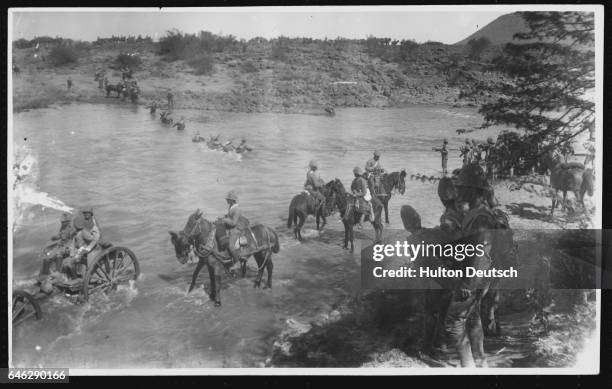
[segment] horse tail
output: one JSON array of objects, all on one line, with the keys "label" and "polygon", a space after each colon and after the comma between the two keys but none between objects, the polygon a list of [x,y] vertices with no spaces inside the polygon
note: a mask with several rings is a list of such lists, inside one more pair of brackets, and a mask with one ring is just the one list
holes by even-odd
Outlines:
[{"label": "horse tail", "polygon": [[290,202],[289,212],[287,224],[287,228],[290,228],[292,224],[292,222],[295,216],[295,198]]},{"label": "horse tail", "polygon": [[272,246],[271,249],[273,253],[278,253],[280,250],[280,245],[278,236],[275,230],[269,229],[269,234],[270,232],[273,236],[273,241],[274,241]]}]

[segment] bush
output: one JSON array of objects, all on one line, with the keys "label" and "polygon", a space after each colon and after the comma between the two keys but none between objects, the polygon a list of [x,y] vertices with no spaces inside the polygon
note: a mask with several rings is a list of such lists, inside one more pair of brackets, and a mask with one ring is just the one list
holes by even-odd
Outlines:
[{"label": "bush", "polygon": [[285,46],[281,44],[275,44],[272,48],[271,54],[270,58],[273,60],[282,62],[286,62],[288,59],[288,48]]},{"label": "bush", "polygon": [[193,68],[196,75],[205,75],[211,73],[214,69],[214,58],[209,54],[205,53],[197,56],[187,61],[187,64]]},{"label": "bush", "polygon": [[117,56],[117,57],[115,61],[121,68],[127,67],[131,69],[139,68],[142,63],[142,60],[139,55],[135,54],[128,54],[122,53]]},{"label": "bush", "polygon": [[258,72],[259,69],[258,68],[252,61],[246,61],[241,64],[241,68],[243,72],[248,73],[253,73]]},{"label": "bush", "polygon": [[66,64],[73,63],[77,62],[78,58],[78,53],[74,48],[67,46],[57,46],[52,48],[48,56],[49,61],[55,66],[61,66]]},{"label": "bush", "polygon": [[472,39],[468,42],[469,52],[469,57],[473,59],[480,59],[484,51],[491,45],[491,41],[486,37],[482,37],[477,39]]}]

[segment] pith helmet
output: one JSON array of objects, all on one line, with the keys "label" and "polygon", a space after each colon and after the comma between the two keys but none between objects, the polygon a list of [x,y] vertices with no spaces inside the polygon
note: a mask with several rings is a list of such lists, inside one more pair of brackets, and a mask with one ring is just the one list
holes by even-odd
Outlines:
[{"label": "pith helmet", "polygon": [[463,168],[462,168],[457,178],[456,186],[461,187],[471,187],[485,190],[489,190],[489,186],[484,170],[477,164],[471,164]]},{"label": "pith helmet", "polygon": [[450,177],[442,177],[439,182],[438,189],[438,194],[441,201],[446,201],[455,199],[459,196],[455,185],[453,181]]},{"label": "pith helmet", "polygon": [[443,142],[444,144],[448,144],[448,142],[447,138],[444,138]]},{"label": "pith helmet", "polygon": [[362,175],[363,173],[363,169],[358,166],[356,166],[355,168],[354,166],[353,173],[356,175]]},{"label": "pith helmet", "polygon": [[81,213],[89,213],[93,215],[93,208],[89,206],[87,206],[82,208],[81,209]]},{"label": "pith helmet", "polygon": [[225,198],[228,200],[232,200],[236,202],[238,201],[238,197],[235,191],[232,190],[228,192]]},{"label": "pith helmet", "polygon": [[318,165],[317,161],[313,160],[312,159],[309,163],[309,167],[312,168],[318,168]]},{"label": "pith helmet", "polygon": [[376,150],[374,152],[374,156],[380,157],[381,154],[380,151]]}]

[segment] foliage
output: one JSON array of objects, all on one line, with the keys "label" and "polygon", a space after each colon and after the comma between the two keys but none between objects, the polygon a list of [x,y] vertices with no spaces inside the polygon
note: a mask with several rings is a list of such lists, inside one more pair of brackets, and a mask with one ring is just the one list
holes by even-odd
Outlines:
[{"label": "foliage", "polygon": [[60,66],[65,65],[71,63],[76,63],[79,57],[77,50],[73,47],[64,45],[53,47],[49,53],[48,58],[51,64],[55,66]]},{"label": "foliage", "polygon": [[187,60],[187,64],[193,68],[196,75],[204,75],[212,73],[214,69],[214,60],[211,54],[204,53],[192,58]]},{"label": "foliage", "polygon": [[487,85],[478,85],[471,93],[487,90],[501,97],[496,101],[482,105],[479,112],[484,116],[483,128],[494,125],[509,125],[521,130],[520,138],[523,142],[537,145],[532,152],[523,158],[534,166],[540,154],[556,148],[579,134],[588,130],[594,123],[595,106],[593,101],[585,97],[586,93],[593,90],[595,84],[594,73],[595,67],[593,46],[594,40],[594,21],[592,13],[572,12],[526,12],[521,14],[529,27],[529,31],[515,34],[515,39],[523,42],[508,43],[498,57],[494,59],[489,70],[504,74],[501,82]]},{"label": "foliage", "polygon": [[258,71],[259,70],[257,66],[251,61],[245,61],[240,66],[242,71],[246,73],[254,73]]},{"label": "foliage", "polygon": [[476,60],[480,59],[484,51],[491,45],[491,41],[486,37],[472,39],[468,41],[469,53],[469,57]]},{"label": "foliage", "polygon": [[140,56],[137,54],[130,54],[122,53],[117,56],[117,57],[115,61],[121,68],[126,67],[131,68],[129,69],[134,69],[138,68],[142,64],[142,60]]}]

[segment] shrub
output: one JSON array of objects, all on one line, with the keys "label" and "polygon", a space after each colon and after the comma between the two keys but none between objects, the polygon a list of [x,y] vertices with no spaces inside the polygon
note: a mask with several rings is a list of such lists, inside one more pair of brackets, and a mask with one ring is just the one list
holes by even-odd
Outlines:
[{"label": "shrub", "polygon": [[282,62],[286,62],[288,59],[288,49],[285,45],[279,44],[275,44],[272,48],[271,54],[270,58],[273,60]]},{"label": "shrub", "polygon": [[188,60],[187,64],[193,68],[196,75],[205,75],[211,73],[214,69],[214,58],[209,54],[205,53],[197,56]]},{"label": "shrub", "polygon": [[241,64],[241,68],[243,72],[248,73],[254,73],[258,71],[259,70],[257,66],[251,61],[246,61]]},{"label": "shrub", "polygon": [[73,63],[77,62],[78,58],[78,53],[74,48],[67,46],[57,46],[52,48],[48,56],[49,61],[55,66],[61,66],[66,64]]},{"label": "shrub", "polygon": [[142,60],[139,55],[135,54],[130,54],[122,53],[117,56],[117,57],[115,61],[121,68],[126,67],[133,69],[138,68],[142,64]]},{"label": "shrub", "polygon": [[472,39],[468,42],[469,52],[469,57],[473,59],[479,59],[485,50],[491,45],[491,41],[486,37],[482,37],[477,39]]}]

